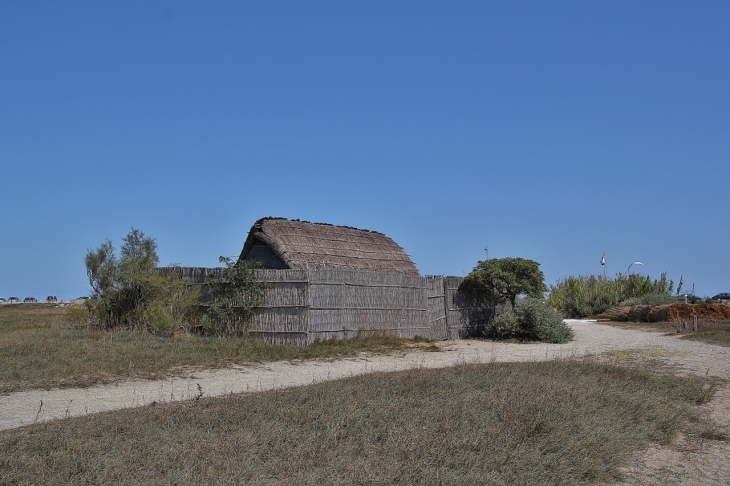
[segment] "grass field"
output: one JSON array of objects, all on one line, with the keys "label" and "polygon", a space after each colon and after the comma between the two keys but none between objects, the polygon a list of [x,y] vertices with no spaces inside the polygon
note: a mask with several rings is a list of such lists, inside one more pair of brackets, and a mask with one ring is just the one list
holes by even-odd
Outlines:
[{"label": "grass field", "polygon": [[95,331],[71,328],[66,321],[66,309],[42,304],[0,305],[0,394],[27,389],[95,385],[125,378],[160,378],[182,372],[181,367],[191,366],[212,368],[254,362],[344,357],[364,351],[387,352],[408,347],[413,341],[394,338],[364,338],[315,344],[307,347],[272,345],[248,338],[223,338],[192,336],[163,337],[124,331]]},{"label": "grass field", "polygon": [[645,331],[657,331],[667,333],[677,333],[678,325],[674,322],[625,322],[601,321],[600,324],[610,325],[618,328]]},{"label": "grass field", "polygon": [[684,339],[699,341],[709,344],[722,345],[720,346],[730,347],[730,330],[714,330],[712,331],[708,331],[688,333],[683,336]]},{"label": "grass field", "polygon": [[[679,325],[675,322],[656,322],[652,323],[644,322],[600,322],[603,324],[619,327],[625,329],[629,329],[647,331],[655,331],[676,334]],[[690,332],[683,332],[680,338],[684,339],[703,342],[708,344],[712,344],[730,347],[730,330],[718,330],[714,331]]]},{"label": "grass field", "polygon": [[589,361],[465,365],[444,369],[375,374],[292,389],[144,407],[36,425],[0,433],[0,484],[439,484],[589,484],[615,480],[628,457],[652,442],[669,443],[681,428],[698,436],[717,436],[696,417],[695,406],[710,399],[713,391],[702,381]]}]

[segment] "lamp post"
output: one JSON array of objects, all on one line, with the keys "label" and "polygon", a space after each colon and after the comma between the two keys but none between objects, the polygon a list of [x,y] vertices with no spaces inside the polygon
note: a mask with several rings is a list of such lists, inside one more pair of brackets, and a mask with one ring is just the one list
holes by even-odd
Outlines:
[{"label": "lamp post", "polygon": [[642,262],[638,261],[636,261],[629,265],[627,272],[627,275],[630,275],[630,268],[634,265],[645,265]]}]

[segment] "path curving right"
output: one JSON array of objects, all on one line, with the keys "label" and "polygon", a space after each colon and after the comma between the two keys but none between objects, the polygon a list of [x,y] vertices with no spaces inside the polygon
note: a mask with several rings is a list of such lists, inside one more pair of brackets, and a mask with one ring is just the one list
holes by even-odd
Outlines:
[{"label": "path curving right", "polygon": [[567,357],[574,357],[632,348],[655,348],[657,358],[680,367],[682,372],[730,378],[730,348],[684,340],[654,332],[647,332],[618,328],[587,320],[566,320],[575,332],[575,340],[567,344],[509,344],[478,340],[456,340],[437,343],[442,352],[417,350],[386,355],[361,355],[357,357],[334,360],[316,360],[297,362],[278,362],[213,370],[196,370],[187,377],[156,381],[146,380],[125,381],[97,387],[23,391],[0,397],[0,430],[15,428],[38,422],[84,415],[123,408],[143,406],[155,402],[160,403],[192,399],[201,394],[206,397],[293,387],[369,373],[385,371],[398,371],[417,368],[440,368],[465,363],[536,361]]}]

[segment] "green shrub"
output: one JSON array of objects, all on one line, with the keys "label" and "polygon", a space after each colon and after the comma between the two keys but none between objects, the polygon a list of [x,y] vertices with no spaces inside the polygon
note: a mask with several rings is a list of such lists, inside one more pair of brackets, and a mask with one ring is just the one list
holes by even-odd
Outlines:
[{"label": "green shrub", "polygon": [[519,325],[516,314],[512,309],[510,311],[499,314],[485,330],[485,333],[488,337],[500,339],[507,339],[515,337],[519,332]]},{"label": "green shrub", "polygon": [[631,298],[619,303],[618,306],[650,305],[669,304],[676,303],[676,298],[668,294],[648,294],[643,296]]},{"label": "green shrub", "polygon": [[212,299],[205,317],[201,322],[203,331],[221,336],[246,335],[248,331],[248,324],[256,307],[263,304],[266,291],[273,285],[260,279],[256,272],[261,266],[260,262],[240,260],[234,261],[228,257],[220,256],[218,262],[226,264],[220,274],[211,274],[206,279]]},{"label": "green shrub", "polygon": [[171,314],[164,302],[154,301],[148,304],[144,310],[143,315],[143,319],[148,325],[150,330],[156,334],[163,335],[169,335],[174,332],[176,325],[175,319]]},{"label": "green shrub", "polygon": [[73,326],[85,326],[89,325],[92,321],[92,316],[89,311],[89,308],[85,305],[70,305],[67,309],[65,318],[67,322]]},{"label": "green shrub", "polygon": [[159,260],[154,239],[147,237],[140,231],[133,228],[125,238],[118,257],[110,239],[94,250],[88,250],[85,259],[87,274],[93,292],[91,298],[84,303],[85,313],[76,310],[71,319],[81,323],[85,319],[90,324],[106,329],[118,327],[152,332],[156,334],[170,334],[178,330],[187,330],[196,317],[196,305],[200,290],[172,272],[161,273],[157,266]]},{"label": "green shrub", "polygon": [[550,286],[550,291],[547,301],[548,305],[560,311],[566,316],[572,318],[581,318],[599,314],[628,300],[653,295],[656,301],[659,295],[671,297],[673,286],[673,280],[667,280],[665,272],[659,279],[652,280],[649,276],[634,274],[628,276],[618,273],[615,279],[606,278],[594,275],[586,276],[570,276]]},{"label": "green shrub", "polygon": [[541,301],[536,299],[529,298],[518,302],[515,308],[496,317],[492,323],[486,327],[485,333],[488,337],[500,339],[509,339],[514,338],[526,341],[538,341],[554,343],[564,343],[570,341],[573,337],[573,331],[564,323],[562,315]]}]

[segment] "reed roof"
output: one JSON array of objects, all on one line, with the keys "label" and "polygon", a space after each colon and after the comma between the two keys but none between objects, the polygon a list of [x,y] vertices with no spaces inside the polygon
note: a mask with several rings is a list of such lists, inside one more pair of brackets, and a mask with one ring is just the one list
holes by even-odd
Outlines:
[{"label": "reed roof", "polygon": [[377,272],[388,272],[418,276],[419,271],[404,250],[390,238],[381,233],[349,227],[280,218],[262,218],[252,226],[240,256],[244,261],[255,244],[265,243],[290,269],[341,269]]}]

